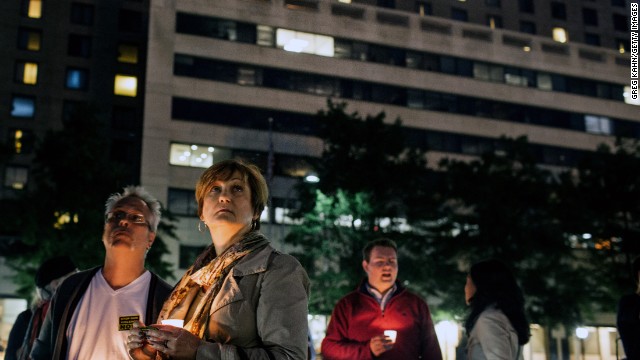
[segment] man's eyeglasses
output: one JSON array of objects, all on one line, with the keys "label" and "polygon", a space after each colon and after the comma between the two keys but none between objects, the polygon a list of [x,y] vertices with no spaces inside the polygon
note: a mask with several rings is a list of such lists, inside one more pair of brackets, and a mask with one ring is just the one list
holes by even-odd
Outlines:
[{"label": "man's eyeglasses", "polygon": [[141,214],[128,213],[123,211],[117,211],[106,214],[105,218],[106,222],[113,222],[118,223],[123,220],[127,221],[134,224],[144,224],[150,227],[150,225],[146,220],[145,216]]}]

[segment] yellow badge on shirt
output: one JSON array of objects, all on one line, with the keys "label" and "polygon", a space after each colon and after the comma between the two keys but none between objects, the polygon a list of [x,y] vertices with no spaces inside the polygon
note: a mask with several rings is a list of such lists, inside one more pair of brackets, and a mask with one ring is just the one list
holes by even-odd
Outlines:
[{"label": "yellow badge on shirt", "polygon": [[119,317],[119,324],[118,329],[119,331],[123,331],[130,330],[132,327],[133,322],[138,321],[139,321],[140,317],[139,315],[131,315],[127,316],[123,316]]}]

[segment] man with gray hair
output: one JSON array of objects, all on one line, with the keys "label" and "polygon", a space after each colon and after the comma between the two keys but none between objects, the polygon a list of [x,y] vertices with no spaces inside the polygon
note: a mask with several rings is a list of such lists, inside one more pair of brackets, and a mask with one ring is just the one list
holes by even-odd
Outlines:
[{"label": "man with gray hair", "polygon": [[128,359],[128,351],[125,345],[126,336],[134,321],[154,323],[165,300],[171,292],[171,286],[144,268],[146,254],[154,242],[160,218],[160,203],[140,186],[128,186],[123,192],[111,195],[106,202],[104,226],[102,240],[106,250],[104,265],[72,275],[60,285],[53,299],[38,338],[31,353],[32,359]]}]

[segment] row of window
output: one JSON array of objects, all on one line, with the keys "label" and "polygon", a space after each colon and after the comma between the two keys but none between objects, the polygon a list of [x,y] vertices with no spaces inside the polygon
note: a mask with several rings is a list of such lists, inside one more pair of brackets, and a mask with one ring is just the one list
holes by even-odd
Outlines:
[{"label": "row of window", "polygon": [[[36,111],[36,98],[33,96],[16,94],[12,96],[10,115],[17,118],[34,118]],[[65,89],[87,91],[89,87],[89,70],[85,69],[68,68],[65,79]],[[120,96],[133,97],[137,97],[138,81],[136,76],[116,74],[114,78],[114,94]],[[37,83],[37,64],[33,63],[19,63],[16,72],[17,81],[23,84],[34,85]]]},{"label": "row of window", "polygon": [[[584,25],[591,27],[595,27],[599,26],[599,19],[597,10],[592,8],[588,8],[582,8],[582,20]],[[558,20],[567,20],[567,15],[566,4],[555,1],[550,3],[551,9],[550,8],[551,18]],[[628,20],[626,16],[621,14],[613,14],[612,17],[613,26],[616,31],[624,32],[628,31]],[[451,19],[466,22],[468,21],[468,13],[466,9],[451,7]],[[499,27],[496,23],[496,27],[502,28],[502,18],[498,15],[488,15],[487,19],[491,18],[498,19]],[[529,28],[521,25],[521,31],[530,33]],[[429,8],[426,8],[425,15],[431,15]],[[488,21],[486,25],[491,25]],[[521,24],[530,22],[521,22]]]},{"label": "row of window", "polygon": [[[582,114],[478,98],[367,82],[263,67],[258,67],[177,54],[174,63],[174,75],[186,76],[246,85],[259,86],[300,92],[329,97],[335,97],[402,106],[411,108],[445,112],[531,124],[611,135],[630,137],[640,137],[640,125],[635,122],[601,117],[609,125],[596,128],[589,125],[587,120],[592,118],[592,114]],[[211,113],[205,109],[208,103],[202,103],[187,110],[188,114],[182,114],[177,118],[198,119]],[[512,81],[527,81],[527,76],[512,75]],[[490,76],[488,69],[482,67],[472,70]],[[564,79],[559,77],[545,80],[547,82],[559,81]]]},{"label": "row of window", "polygon": [[[568,20],[569,17],[566,4],[560,1],[552,1],[549,5],[551,18],[555,20]],[[599,26],[600,22],[597,9],[587,7],[583,7],[581,13],[582,21],[583,25],[590,27],[595,27]],[[628,20],[626,16],[621,14],[612,14],[612,22],[615,30],[621,32],[628,32]],[[449,17],[454,20],[469,22],[468,10],[455,6],[450,8],[450,12]],[[420,0],[416,2],[416,7],[415,11],[422,16],[429,15],[434,15],[432,3],[424,0]],[[521,13],[530,14],[535,14],[534,0],[519,0],[519,9]],[[489,14],[485,24],[493,28],[497,27],[502,29],[502,17],[498,15]],[[528,33],[536,34],[535,23],[527,21],[520,21],[520,31]],[[500,8],[501,4],[499,0],[486,0],[485,3],[489,8]],[[378,5],[384,7],[395,8],[395,0],[379,0],[385,5]],[[618,7],[625,7],[627,3],[623,0],[613,0],[612,5]],[[600,45],[588,42],[588,38],[593,38],[597,34],[585,34],[585,42],[594,45]],[[350,2],[350,0],[340,0],[343,2]]]},{"label": "row of window", "polygon": [[[177,120],[193,121],[260,130],[267,130],[269,126],[269,118],[275,119],[272,124],[275,131],[303,134],[316,137],[320,125],[316,116],[305,114],[208,102],[198,100],[174,97],[172,101],[172,119]],[[429,150],[472,155],[479,155],[486,150],[499,150],[500,143],[497,139],[412,128],[406,128],[406,136],[410,145]],[[571,149],[531,144],[539,163],[543,164],[563,166],[572,166],[576,164],[582,152]],[[267,163],[267,152],[252,152],[253,156],[250,160],[257,163],[264,169]],[[604,131],[606,127],[611,125],[606,118],[596,118],[598,131]],[[594,127],[592,116],[588,116],[582,121]],[[286,171],[281,171],[282,176],[292,176]]]},{"label": "row of window", "polygon": [[[623,89],[621,85],[514,67],[462,58],[404,49],[321,35],[264,26],[211,17],[182,13],[177,13],[176,32],[181,33],[280,48],[289,51],[378,63],[421,70],[437,72],[489,81],[553,91],[565,92],[588,96],[624,101]],[[494,76],[486,76],[482,68],[492,69]],[[514,77],[527,77],[526,81],[514,81]]]},{"label": "row of window", "polygon": [[[144,31],[144,18],[142,12],[126,9],[120,9],[118,15],[118,26],[117,30],[120,32],[139,33]],[[91,26],[94,24],[95,12],[95,6],[92,4],[77,2],[71,2],[69,20],[71,24],[86,26]],[[20,12],[22,16],[34,19],[41,19],[43,16],[43,0],[22,0]]]},{"label": "row of window", "polygon": [[[90,58],[92,53],[93,36],[76,34],[69,34],[67,44],[67,55],[74,57]],[[36,52],[41,50],[42,46],[42,31],[38,29],[23,27],[18,28],[18,36],[17,45],[18,49],[23,50]],[[137,64],[139,55],[139,47],[131,43],[120,43],[118,47],[117,61],[122,63]]]}]

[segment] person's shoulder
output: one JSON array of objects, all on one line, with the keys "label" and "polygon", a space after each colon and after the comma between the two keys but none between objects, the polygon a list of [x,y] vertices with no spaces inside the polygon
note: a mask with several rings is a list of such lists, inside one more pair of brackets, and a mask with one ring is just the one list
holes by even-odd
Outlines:
[{"label": "person's shoulder", "polygon": [[297,258],[289,254],[280,251],[268,245],[267,247],[272,255],[271,256],[271,261],[276,264],[288,265],[289,266],[302,268],[302,266]]},{"label": "person's shoulder", "polygon": [[477,323],[494,323],[499,322],[501,323],[509,321],[507,317],[503,311],[492,306],[488,306],[484,311],[482,311],[478,318]]},{"label": "person's shoulder", "polygon": [[74,287],[81,283],[88,278],[93,277],[97,271],[102,267],[98,266],[93,268],[77,272],[69,276],[64,280],[60,286],[60,288]]},{"label": "person's shoulder", "polygon": [[396,297],[404,298],[411,301],[422,304],[427,305],[426,301],[423,297],[416,293],[410,290],[405,287],[400,287],[397,291]]}]

